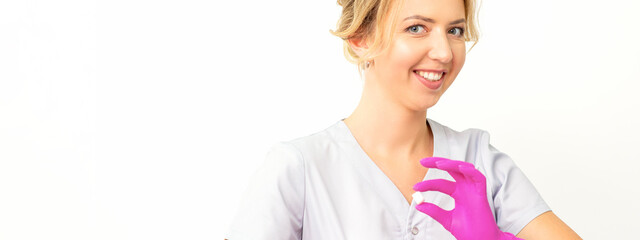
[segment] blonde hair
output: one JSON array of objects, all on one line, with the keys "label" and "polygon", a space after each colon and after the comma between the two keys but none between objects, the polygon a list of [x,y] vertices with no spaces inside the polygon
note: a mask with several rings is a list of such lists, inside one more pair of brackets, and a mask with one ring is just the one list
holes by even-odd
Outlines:
[{"label": "blonde hair", "polygon": [[[338,21],[336,31],[330,30],[330,33],[343,39],[343,51],[346,59],[350,62],[358,65],[359,72],[363,71],[365,61],[378,55],[389,47],[394,36],[394,31],[396,24],[398,9],[403,3],[404,0],[337,0],[337,4],[343,8],[342,13]],[[476,0],[463,0],[465,7],[465,23],[467,26],[464,35],[465,41],[472,41],[474,42],[469,51],[478,42],[479,34],[477,23]],[[348,39],[364,39],[373,37],[373,42],[366,52],[362,56],[358,56],[349,45]],[[384,26],[388,21],[392,22],[390,26]],[[396,1],[394,5],[392,1]]]}]

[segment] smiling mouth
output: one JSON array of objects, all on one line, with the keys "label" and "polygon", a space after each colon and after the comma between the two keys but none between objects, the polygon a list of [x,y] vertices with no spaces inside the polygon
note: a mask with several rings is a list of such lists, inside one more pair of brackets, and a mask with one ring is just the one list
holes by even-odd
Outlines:
[{"label": "smiling mouth", "polygon": [[441,81],[439,80],[443,79],[446,74],[446,72],[432,72],[420,71],[414,70],[413,72],[417,74],[420,77],[427,81],[434,82]]}]

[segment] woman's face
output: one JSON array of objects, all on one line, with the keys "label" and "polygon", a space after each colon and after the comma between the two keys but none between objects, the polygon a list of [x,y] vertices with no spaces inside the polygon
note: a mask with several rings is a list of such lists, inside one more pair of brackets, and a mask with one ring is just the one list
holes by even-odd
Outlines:
[{"label": "woman's face", "polygon": [[390,47],[380,55],[374,58],[374,64],[369,69],[369,74],[373,74],[377,85],[385,91],[388,96],[399,101],[404,105],[417,111],[422,111],[434,105],[453,82],[465,62],[465,43],[463,34],[466,29],[465,22],[465,10],[463,0],[405,0],[405,4],[400,7],[394,37]]}]

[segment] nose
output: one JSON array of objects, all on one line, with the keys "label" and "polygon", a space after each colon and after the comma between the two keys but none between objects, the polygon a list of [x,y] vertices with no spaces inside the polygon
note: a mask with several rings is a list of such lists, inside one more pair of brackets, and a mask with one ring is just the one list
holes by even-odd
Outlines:
[{"label": "nose", "polygon": [[431,48],[429,51],[428,55],[431,59],[436,60],[442,63],[448,63],[452,60],[453,56],[452,50],[450,45],[449,40],[445,33],[440,33],[436,34],[433,34],[430,42]]}]

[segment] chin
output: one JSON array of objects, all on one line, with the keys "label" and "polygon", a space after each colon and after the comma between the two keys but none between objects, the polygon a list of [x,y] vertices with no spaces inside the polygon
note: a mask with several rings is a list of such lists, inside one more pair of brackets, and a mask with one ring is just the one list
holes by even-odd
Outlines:
[{"label": "chin", "polygon": [[434,97],[423,100],[419,105],[419,109],[415,109],[418,111],[424,111],[434,106],[435,106],[438,101],[440,96],[434,96]]}]

